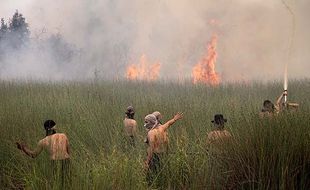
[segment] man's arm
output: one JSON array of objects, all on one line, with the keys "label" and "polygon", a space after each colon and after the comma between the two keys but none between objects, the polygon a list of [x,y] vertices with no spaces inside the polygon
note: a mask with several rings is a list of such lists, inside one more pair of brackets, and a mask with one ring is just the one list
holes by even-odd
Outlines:
[{"label": "man's arm", "polygon": [[69,149],[70,145],[69,147],[69,142],[67,138],[66,139],[66,149],[68,154],[70,155],[70,147]]},{"label": "man's arm", "polygon": [[285,90],[278,98],[276,102],[276,106],[279,107],[281,106],[281,102],[283,98],[285,93],[287,93]]},{"label": "man's arm", "polygon": [[299,104],[297,103],[288,103],[288,106],[296,108],[300,107],[299,106]]},{"label": "man's arm", "polygon": [[165,131],[166,130],[178,120],[183,118],[183,113],[178,112],[173,118],[174,119],[169,120],[169,121],[162,125],[161,126],[160,128],[164,130]]},{"label": "man's arm", "polygon": [[26,145],[22,143],[16,142],[17,146],[17,148],[21,150],[27,155],[33,158],[37,157],[42,151],[43,149],[43,145],[41,141],[40,141],[37,146],[37,148],[33,151],[26,146]]}]

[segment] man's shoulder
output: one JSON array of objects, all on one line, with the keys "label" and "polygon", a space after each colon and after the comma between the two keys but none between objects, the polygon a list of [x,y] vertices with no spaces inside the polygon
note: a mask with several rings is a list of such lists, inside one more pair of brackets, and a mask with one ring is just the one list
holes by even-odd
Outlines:
[{"label": "man's shoulder", "polygon": [[208,138],[211,138],[223,136],[231,136],[230,132],[225,129],[223,130],[218,130],[210,131],[208,134]]},{"label": "man's shoulder", "polygon": [[126,118],[125,118],[124,121],[126,123],[134,123],[135,125],[136,121],[137,120]]},{"label": "man's shoulder", "polygon": [[157,129],[157,130],[162,131],[166,131],[167,129],[167,123],[163,124],[158,124]]},{"label": "man's shoulder", "polygon": [[156,130],[158,129],[152,129],[148,131],[147,135],[150,136],[148,135],[152,135],[156,134]]},{"label": "man's shoulder", "polygon": [[40,140],[39,140],[38,144],[40,145],[45,143],[47,139],[47,137],[44,138]]},{"label": "man's shoulder", "polygon": [[147,136],[148,134],[148,137],[153,137],[159,134],[160,133],[160,129],[158,128],[154,128],[156,129],[152,129],[148,132]]},{"label": "man's shoulder", "polygon": [[210,131],[207,135],[208,139],[212,139],[216,137],[217,136],[218,136],[216,131]]},{"label": "man's shoulder", "polygon": [[214,131],[211,131],[206,135],[211,136],[212,136],[218,133],[216,132],[218,131],[212,130]]},{"label": "man's shoulder", "polygon": [[136,120],[132,119],[131,118],[131,122],[136,125],[137,124]]},{"label": "man's shoulder", "polygon": [[67,139],[67,135],[64,133],[57,133],[53,135],[53,137],[62,138],[63,138]]},{"label": "man's shoulder", "polygon": [[231,133],[225,129],[223,132],[225,136],[231,136]]}]

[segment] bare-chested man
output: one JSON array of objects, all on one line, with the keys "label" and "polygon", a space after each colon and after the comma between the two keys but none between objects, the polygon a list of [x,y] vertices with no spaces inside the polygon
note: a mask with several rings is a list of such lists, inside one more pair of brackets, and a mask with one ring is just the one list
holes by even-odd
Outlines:
[{"label": "bare-chested man", "polygon": [[134,113],[135,115],[134,108],[132,106],[128,106],[125,113],[125,118],[123,122],[124,122],[124,128],[126,136],[128,137],[131,145],[134,146],[135,146],[135,142],[137,127],[137,123],[134,119]]},{"label": "bare-chested man", "polygon": [[[168,151],[169,140],[168,131],[169,130],[166,130],[163,135],[164,137],[164,143],[163,141],[166,151]],[[156,111],[152,113],[156,118],[158,122],[159,125],[162,125],[162,121],[160,120],[162,120],[162,116],[160,112],[158,111]]]},{"label": "bare-chested man", "polygon": [[175,123],[175,122],[183,117],[183,113],[177,113],[173,118],[164,124],[160,125],[158,121],[154,115],[152,114],[146,115],[144,125],[147,130],[148,130],[147,137],[147,142],[148,146],[147,151],[147,158],[145,162],[145,165],[148,170],[148,177],[149,183],[152,179],[151,175],[152,176],[158,172],[160,168],[160,158],[163,153],[165,153],[166,149],[165,144],[165,133],[169,127]]},{"label": "bare-chested man", "polygon": [[213,124],[214,129],[210,132],[208,133],[207,138],[207,144],[208,148],[214,146],[218,148],[220,148],[217,146],[219,146],[224,142],[231,138],[231,135],[224,127],[225,122],[227,122],[227,119],[224,119],[223,115],[221,114],[217,114],[214,116],[214,120],[211,121]]},{"label": "bare-chested man", "polygon": [[294,110],[298,109],[299,105],[300,104],[288,102],[284,102],[284,97],[287,96],[287,91],[285,90],[278,98],[275,105],[269,100],[265,100],[263,104],[263,107],[260,113],[260,117],[262,118],[265,117],[271,117],[277,114],[286,109],[290,110]]},{"label": "bare-chested man", "polygon": [[46,131],[46,137],[40,140],[37,145],[36,149],[34,150],[29,149],[24,143],[16,142],[17,146],[17,148],[21,150],[27,155],[33,158],[36,158],[44,149],[48,153],[53,166],[53,173],[54,175],[57,170],[58,161],[59,162],[61,170],[61,175],[62,185],[66,179],[69,179],[69,162],[70,158],[69,143],[67,136],[63,133],[56,133],[56,123],[52,120],[48,120],[44,122],[44,127]]}]

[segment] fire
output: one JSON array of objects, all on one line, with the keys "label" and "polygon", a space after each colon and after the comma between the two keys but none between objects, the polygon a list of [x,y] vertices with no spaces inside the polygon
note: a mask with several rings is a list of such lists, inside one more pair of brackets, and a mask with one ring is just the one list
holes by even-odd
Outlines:
[{"label": "fire", "polygon": [[203,83],[213,85],[218,85],[220,82],[220,78],[218,74],[215,70],[215,65],[217,56],[216,49],[217,37],[213,36],[207,47],[207,52],[205,56],[193,67],[192,72],[193,82],[194,84],[199,83]]},{"label": "fire", "polygon": [[126,74],[126,78],[130,80],[141,80],[154,81],[158,79],[161,65],[159,62],[153,64],[148,62],[145,55],[142,55],[138,64],[132,64],[127,67]]}]

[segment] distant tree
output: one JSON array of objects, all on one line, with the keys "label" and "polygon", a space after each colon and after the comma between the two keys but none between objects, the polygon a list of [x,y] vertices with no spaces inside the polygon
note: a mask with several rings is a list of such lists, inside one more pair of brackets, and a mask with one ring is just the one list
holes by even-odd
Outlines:
[{"label": "distant tree", "polygon": [[65,63],[69,63],[75,55],[77,51],[75,47],[64,40],[64,38],[59,34],[53,34],[47,39],[46,44],[48,45],[48,49],[51,54],[56,62],[56,63],[61,64]]},{"label": "distant tree", "polygon": [[30,32],[28,28],[28,23],[26,23],[25,19],[22,14],[18,13],[18,10],[15,12],[12,19],[10,20],[8,29],[9,31],[10,44],[11,44],[13,48],[18,48],[25,44],[25,42],[27,42],[29,40]]},{"label": "distant tree", "polygon": [[[28,28],[29,26],[22,14],[21,15],[17,10],[7,24],[4,19],[1,19],[0,32],[0,61],[12,57],[16,57],[20,56],[21,60],[25,52],[30,53],[27,55],[32,55],[37,56],[36,53],[40,52],[40,56],[50,59],[60,66],[66,66],[66,64],[72,63],[73,59],[78,56],[79,51],[74,45],[69,43],[65,40],[61,34],[53,34],[45,38],[40,38],[41,34],[46,33],[46,28],[42,29],[40,34],[34,34],[34,38],[30,38],[30,32]],[[24,49],[25,46],[29,48]]]},{"label": "distant tree", "polygon": [[3,58],[5,54],[6,41],[8,29],[7,25],[4,20],[5,19],[1,18],[0,34],[0,60],[3,59]]},{"label": "distant tree", "polygon": [[0,60],[7,56],[12,52],[15,52],[11,50],[16,50],[20,48],[26,44],[29,40],[30,34],[30,32],[28,28],[28,24],[22,14],[21,14],[16,10],[11,20],[10,18],[8,25],[3,18],[1,18],[0,33]]},{"label": "distant tree", "polygon": [[0,34],[0,42],[1,40],[1,39],[5,38],[5,36],[8,30],[7,24],[5,22],[3,18],[1,18]]}]

